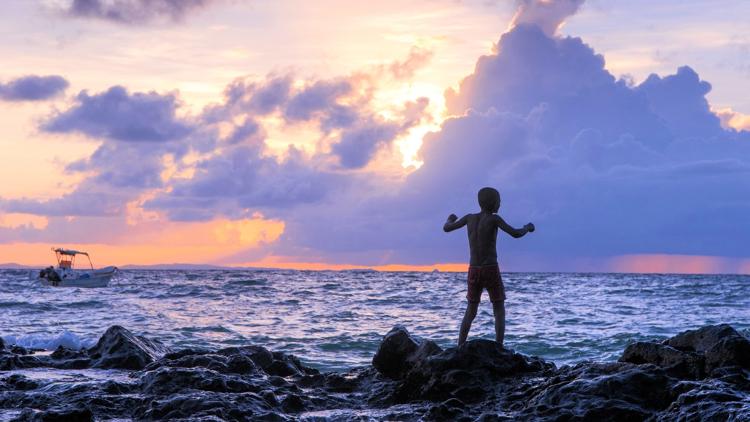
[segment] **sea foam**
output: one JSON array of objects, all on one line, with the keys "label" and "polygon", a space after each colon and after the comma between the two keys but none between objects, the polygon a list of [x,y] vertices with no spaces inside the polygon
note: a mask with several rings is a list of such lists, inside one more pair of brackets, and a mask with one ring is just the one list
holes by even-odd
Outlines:
[{"label": "sea foam", "polygon": [[53,336],[42,334],[33,334],[17,336],[12,335],[4,336],[3,339],[7,345],[18,345],[26,348],[50,350],[54,350],[61,346],[71,349],[90,348],[96,343],[96,339],[84,339],[69,331],[65,330],[58,334]]}]

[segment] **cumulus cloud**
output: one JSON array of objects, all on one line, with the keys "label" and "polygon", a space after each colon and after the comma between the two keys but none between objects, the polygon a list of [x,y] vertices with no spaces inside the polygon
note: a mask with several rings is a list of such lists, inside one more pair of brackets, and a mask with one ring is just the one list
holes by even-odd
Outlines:
[{"label": "cumulus cloud", "polygon": [[[750,133],[721,127],[719,118],[711,111],[705,97],[711,86],[686,66],[669,76],[652,75],[636,87],[614,77],[604,68],[604,59],[577,37],[549,37],[538,25],[520,24],[502,36],[495,54],[479,58],[475,71],[461,82],[458,90],[446,93],[449,111],[455,116],[445,121],[439,131],[426,135],[419,157],[425,164],[387,194],[373,195],[359,201],[340,197],[341,203],[356,204],[339,213],[324,205],[309,209],[305,216],[319,222],[314,228],[291,219],[276,253],[308,253],[313,250],[326,259],[364,264],[453,262],[465,260],[466,250],[458,238],[444,235],[440,228],[447,214],[476,211],[476,191],[483,186],[497,186],[504,199],[501,213],[513,224],[537,223],[537,233],[511,245],[501,241],[501,259],[512,269],[576,270],[580,260],[604,261],[606,257],[630,253],[666,253],[733,256],[749,254],[750,226],[738,224],[750,210],[750,158]],[[332,233],[324,229],[335,224],[338,229]]]},{"label": "cumulus cloud", "polygon": [[63,9],[66,14],[76,17],[101,19],[124,24],[141,24],[164,19],[174,22],[180,21],[188,14],[217,1],[211,0],[73,0]]},{"label": "cumulus cloud", "polygon": [[12,212],[61,217],[68,216],[115,216],[121,214],[124,203],[122,195],[103,189],[93,191],[86,188],[78,189],[71,193],[64,193],[60,196],[53,199],[42,201],[31,199],[0,200],[0,207],[7,212]]},{"label": "cumulus cloud", "polygon": [[76,105],[52,116],[41,126],[44,131],[56,133],[80,133],[95,138],[103,138],[126,142],[164,142],[182,139],[192,132],[192,127],[190,123],[176,116],[177,100],[173,94],[160,95],[154,92],[130,94],[124,87],[115,86],[102,93],[91,95],[85,90],[76,96]]},{"label": "cumulus cloud", "polygon": [[511,22],[511,28],[524,24],[532,24],[537,26],[548,36],[554,36],[567,18],[575,14],[584,2],[584,0],[518,0],[518,8]]},{"label": "cumulus cloud", "polygon": [[68,81],[61,76],[55,75],[44,76],[28,75],[11,80],[5,83],[0,83],[0,100],[11,101],[35,101],[46,100],[62,94],[69,85]]},{"label": "cumulus cloud", "polygon": [[207,220],[218,216],[245,217],[259,211],[272,213],[289,212],[294,208],[322,200],[331,189],[342,189],[346,178],[321,168],[317,168],[299,151],[292,147],[288,151],[287,157],[279,162],[275,157],[262,154],[262,145],[242,145],[224,150],[221,154],[199,162],[194,178],[176,183],[171,191],[147,202],[145,206],[149,209],[165,211],[174,220]]},{"label": "cumulus cloud", "polygon": [[[387,120],[372,109],[370,92],[363,88],[363,76],[295,81],[294,75],[271,75],[262,81],[239,78],[229,84],[220,103],[208,106],[198,116],[178,117],[180,104],[177,94],[131,92],[118,85],[99,93],[81,92],[67,109],[57,111],[43,122],[40,129],[53,133],[78,133],[101,142],[92,155],[66,165],[65,172],[86,174],[86,178],[75,190],[51,201],[17,200],[0,202],[0,208],[50,216],[64,215],[103,216],[122,215],[128,204],[150,192],[150,199],[144,202],[146,209],[160,211],[175,220],[206,220],[219,217],[245,218],[260,210],[283,213],[297,206],[324,201],[330,192],[340,190],[351,177],[339,173],[343,170],[356,170],[367,165],[378,151],[389,147],[394,138],[419,122],[428,103],[422,98],[407,102]],[[267,147],[264,120],[270,118],[286,126],[309,125],[324,144],[311,154],[290,146],[281,157]],[[75,202],[92,203],[98,192],[118,192],[89,207],[74,208]],[[170,180],[170,175],[185,172],[191,176]],[[192,152],[194,158],[189,164],[181,160]]]}]

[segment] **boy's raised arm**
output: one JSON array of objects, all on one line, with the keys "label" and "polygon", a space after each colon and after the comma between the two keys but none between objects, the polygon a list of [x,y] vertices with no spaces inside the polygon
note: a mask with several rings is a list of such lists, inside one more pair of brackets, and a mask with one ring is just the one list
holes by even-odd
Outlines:
[{"label": "boy's raised arm", "polygon": [[467,222],[467,216],[465,216],[460,219],[454,214],[450,214],[448,218],[443,227],[444,232],[449,232],[455,230],[464,226]]},{"label": "boy's raised arm", "polygon": [[507,223],[499,216],[497,216],[497,224],[499,228],[510,235],[515,238],[519,238],[523,236],[529,232],[533,232],[535,229],[534,225],[531,223],[526,224],[523,228],[519,229],[514,228]]}]

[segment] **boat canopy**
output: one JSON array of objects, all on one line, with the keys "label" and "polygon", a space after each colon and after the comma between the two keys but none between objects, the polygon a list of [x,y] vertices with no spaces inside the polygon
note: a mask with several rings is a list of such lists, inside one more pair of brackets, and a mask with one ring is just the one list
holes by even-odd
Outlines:
[{"label": "boat canopy", "polygon": [[58,248],[51,248],[56,255],[57,260],[59,268],[66,268],[71,269],[74,267],[74,263],[76,255],[85,255],[88,259],[90,268],[93,270],[93,264],[89,255],[87,252],[79,251],[70,249]]},{"label": "boat canopy", "polygon": [[86,252],[68,249],[58,248],[53,248],[53,251],[62,255],[68,255],[72,256],[79,255],[83,255],[88,256],[88,253]]}]

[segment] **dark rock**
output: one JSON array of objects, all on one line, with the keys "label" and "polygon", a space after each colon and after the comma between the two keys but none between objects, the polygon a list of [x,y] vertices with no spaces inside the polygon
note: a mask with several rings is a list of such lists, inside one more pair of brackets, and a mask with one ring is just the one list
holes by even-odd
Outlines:
[{"label": "dark rock", "polygon": [[433,342],[412,337],[404,326],[395,326],[384,338],[372,360],[373,366],[382,374],[388,377],[396,379],[400,378],[408,372],[414,365],[418,361],[434,354],[439,353],[442,349]]},{"label": "dark rock", "polygon": [[750,341],[743,337],[738,335],[725,338],[715,344],[705,352],[706,371],[710,373],[714,369],[726,366],[736,365],[750,370]]},{"label": "dark rock", "polygon": [[45,362],[37,356],[29,355],[21,355],[15,354],[6,350],[0,356],[0,371],[6,371],[20,369],[25,369],[36,368],[45,366]]},{"label": "dark rock", "polygon": [[638,364],[649,363],[665,368],[673,376],[690,379],[701,379],[717,368],[734,365],[750,369],[750,341],[728,325],[722,324],[683,332],[661,343],[647,342],[638,342],[628,346],[620,359],[621,362],[629,362]]},{"label": "dark rock", "polygon": [[243,374],[248,374],[256,371],[256,366],[253,360],[247,356],[241,355],[237,355],[233,356],[230,356],[227,363],[227,368],[230,373]]},{"label": "dark rock", "polygon": [[421,399],[434,400],[443,400],[453,397],[460,397],[464,400],[475,402],[483,400],[488,392],[494,389],[497,382],[506,377],[523,377],[530,373],[538,373],[554,370],[555,366],[539,358],[524,356],[503,348],[493,341],[479,339],[468,341],[458,348],[451,348],[434,355],[429,356],[417,361],[414,366],[405,376],[395,395],[397,401]]},{"label": "dark rock", "polygon": [[33,422],[89,422],[94,420],[92,412],[88,409],[73,409],[51,410],[43,411],[39,412],[28,409],[23,411],[14,421]]},{"label": "dark rock", "polygon": [[572,367],[565,367],[533,389],[526,405],[519,414],[524,418],[559,420],[616,420],[620,421],[643,420],[654,413],[667,408],[677,395],[670,389],[677,381],[667,375],[664,370],[653,365],[637,365],[626,363],[585,363]]},{"label": "dark rock", "polygon": [[32,390],[37,388],[41,385],[36,381],[19,374],[13,374],[1,380],[0,381],[5,386],[0,387],[0,391],[7,389],[10,390]]},{"label": "dark rock", "polygon": [[270,390],[264,390],[259,393],[259,394],[266,402],[269,406],[277,406],[280,404],[278,399],[274,393]]},{"label": "dark rock", "polygon": [[282,400],[281,405],[283,410],[289,413],[297,413],[305,409],[305,404],[303,400],[299,395],[295,394],[289,394]]},{"label": "dark rock", "polygon": [[296,356],[273,352],[273,360],[270,365],[263,368],[268,374],[285,377],[288,376],[300,376],[308,372],[313,373],[317,372],[309,368],[305,368]]},{"label": "dark rock", "polygon": [[22,346],[13,344],[10,348],[10,352],[17,355],[27,355],[31,354],[31,352]]},{"label": "dark rock", "polygon": [[254,383],[237,376],[222,374],[213,370],[199,367],[193,368],[175,368],[163,367],[145,373],[141,378],[142,391],[146,394],[153,395],[165,395],[187,391],[198,390],[217,392],[231,392],[235,393],[246,392],[257,392],[262,389]]},{"label": "dark rock", "polygon": [[750,421],[750,395],[745,392],[736,391],[728,384],[717,382],[710,382],[705,384],[694,384],[692,388],[679,395],[677,399],[659,416],[659,420],[664,421],[680,420],[685,421]]},{"label": "dark rock", "polygon": [[254,393],[236,394],[210,394],[203,392],[170,395],[157,400],[152,400],[143,406],[138,408],[134,413],[135,419],[152,420],[183,419],[193,421],[213,417],[219,420],[255,420],[259,417],[273,411],[263,399]]},{"label": "dark rock", "polygon": [[[108,330],[95,348],[85,351],[59,348],[49,355],[23,355],[0,349],[0,369],[49,368],[34,374],[55,373],[49,378],[10,373],[0,378],[0,409],[18,409],[18,420],[106,420],[111,419],[207,421],[368,420],[449,420],[453,421],[568,420],[654,420],[748,420],[750,411],[750,372],[747,368],[747,340],[727,326],[715,326],[684,333],[662,343],[641,342],[628,346],[619,362],[602,363],[586,362],[558,369],[544,360],[515,353],[487,340],[471,340],[461,347],[442,350],[433,343],[410,335],[403,327],[396,327],[386,336],[370,366],[355,368],[343,373],[322,373],[303,365],[297,357],[256,346],[235,347],[218,350],[190,349],[171,352],[156,342],[139,337],[117,326]],[[65,372],[72,367],[93,367],[138,368],[127,373],[111,371],[112,377],[102,378],[99,371]]]},{"label": "dark rock", "polygon": [[685,331],[667,340],[666,344],[678,349],[699,352],[705,352],[723,339],[731,337],[743,337],[733,328],[727,324],[721,324],[719,325],[711,325],[703,327],[699,329]]},{"label": "dark rock", "polygon": [[75,359],[88,358],[88,354],[85,349],[77,350],[66,348],[61,345],[50,354],[50,358],[58,360],[69,359]]},{"label": "dark rock", "polygon": [[4,339],[1,336],[0,338],[0,351],[2,351],[5,347]]},{"label": "dark rock", "polygon": [[696,352],[688,351],[682,351],[670,346],[651,342],[637,342],[627,346],[619,361],[640,364],[650,363],[666,369],[669,374],[682,378],[697,379],[703,378],[705,374],[705,361],[704,357]]},{"label": "dark rock", "polygon": [[245,346],[241,347],[233,347],[222,349],[215,353],[226,356],[234,356],[238,355],[242,356],[246,356],[252,360],[258,367],[264,369],[273,363],[274,358],[272,352],[265,348],[260,346]]},{"label": "dark rock", "polygon": [[135,335],[121,326],[112,326],[103,335],[95,346],[88,350],[89,356],[95,368],[112,368],[138,370],[142,369],[147,365],[170,351],[159,342]]},{"label": "dark rock", "polygon": [[453,398],[431,407],[426,415],[428,420],[438,420],[442,421],[447,420],[457,420],[458,415],[462,415],[465,404],[457,399]]}]

